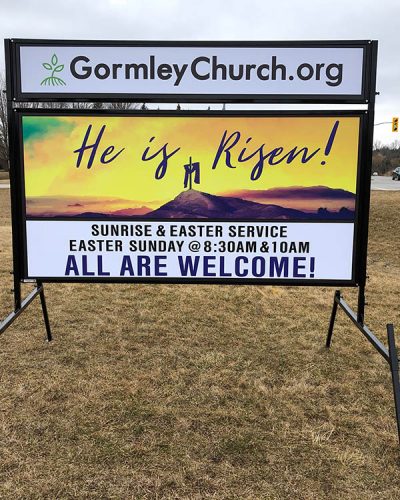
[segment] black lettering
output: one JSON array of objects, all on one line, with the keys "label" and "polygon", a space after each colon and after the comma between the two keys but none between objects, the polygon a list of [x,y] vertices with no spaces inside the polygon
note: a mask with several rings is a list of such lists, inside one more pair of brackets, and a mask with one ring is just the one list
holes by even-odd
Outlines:
[{"label": "black lettering", "polygon": [[[331,64],[327,66],[326,70],[326,74],[330,81],[327,81],[326,84],[330,86],[337,86],[341,84],[342,82],[343,65],[341,64]],[[332,74],[332,70],[336,70],[336,74]]]},{"label": "black lettering", "polygon": [[183,64],[181,68],[176,64],[173,65],[173,66],[176,76],[177,77],[175,83],[174,81],[174,86],[178,86],[188,66],[188,64]]},{"label": "black lettering", "polygon": [[217,57],[213,55],[212,60],[212,80],[217,80],[218,76],[217,72],[220,71],[221,73],[221,80],[226,80],[227,78],[227,69],[225,65],[223,64],[218,64],[217,61]]},{"label": "black lettering", "polygon": [[316,66],[316,72],[315,77],[317,81],[320,80],[321,69],[326,65],[323,63],[317,63]]},{"label": "black lettering", "polygon": [[237,81],[242,79],[243,77],[244,72],[244,68],[242,64],[239,64],[238,67],[238,71],[236,75],[234,71],[235,69],[235,68],[233,64],[230,64],[229,67],[229,75],[231,80],[233,80]]},{"label": "black lettering", "polygon": [[280,70],[281,72],[281,79],[282,81],[286,80],[286,69],[285,65],[281,64],[277,64],[277,57],[273,55],[272,60],[271,80],[276,80],[277,78],[277,71]]},{"label": "black lettering", "polygon": [[264,80],[269,80],[269,74],[264,75],[263,72],[265,70],[269,72],[269,65],[267,64],[261,64],[257,69],[257,77],[261,80],[266,81]]},{"label": "black lettering", "polygon": [[192,64],[191,65],[191,72],[194,77],[199,80],[206,80],[210,78],[210,74],[208,73],[201,75],[197,70],[197,65],[202,62],[206,62],[206,63],[210,64],[210,60],[209,58],[204,56],[200,56],[193,60]]},{"label": "black lettering", "polygon": [[121,69],[123,65],[121,64],[113,64],[112,73],[112,77],[113,79],[117,79],[118,77],[118,70],[120,67]]},{"label": "black lettering", "polygon": [[[299,78],[300,79],[304,81],[310,80],[313,76],[314,70],[311,64],[306,63],[302,63],[297,69],[297,75]],[[307,74],[303,74],[303,69],[305,69],[308,71]]]},{"label": "black lettering", "polygon": [[78,73],[76,70],[76,65],[81,62],[89,63],[90,59],[84,56],[77,56],[71,61],[70,68],[71,73],[75,78],[80,79],[86,79],[90,77],[91,75],[92,70],[90,66],[82,66],[80,69],[85,73]]},{"label": "black lettering", "polygon": [[138,80],[136,79],[140,79],[140,72],[142,72],[142,78],[147,80],[148,76],[148,68],[146,64],[126,64],[125,67],[125,79],[130,79],[131,77],[131,73],[133,70],[133,79]]},{"label": "black lettering", "polygon": [[[94,73],[97,78],[103,80],[103,79],[107,79],[110,75],[111,72],[109,66],[108,66],[105,64],[97,64],[95,68]],[[104,71],[103,74],[99,71],[102,70]]]},{"label": "black lettering", "polygon": [[160,64],[157,69],[157,73],[158,77],[162,80],[167,80],[171,78],[172,74],[172,67],[168,64]]},{"label": "black lettering", "polygon": [[246,80],[250,80],[251,78],[251,71],[252,69],[256,69],[256,65],[254,64],[247,64],[246,67]]}]

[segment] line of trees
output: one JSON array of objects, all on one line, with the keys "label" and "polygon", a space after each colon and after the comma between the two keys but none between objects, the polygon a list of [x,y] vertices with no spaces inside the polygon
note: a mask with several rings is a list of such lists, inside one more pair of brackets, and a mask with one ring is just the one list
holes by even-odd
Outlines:
[{"label": "line of trees", "polygon": [[389,145],[384,145],[379,141],[374,142],[374,147],[372,163],[372,172],[376,172],[380,175],[390,175],[395,168],[400,167],[400,140],[395,140]]},{"label": "line of trees", "polygon": [[[390,175],[395,168],[400,166],[400,141],[396,140],[389,145],[384,145],[379,141],[375,141],[374,146],[372,165],[372,172],[376,172],[380,175]],[[90,103],[85,102],[77,103],[69,103],[57,102],[39,103],[24,103],[24,107],[33,109],[37,108],[58,109],[90,109],[97,110],[102,109],[123,110],[136,109],[139,107],[146,110],[146,104],[140,105],[136,103],[127,103],[123,102],[109,103],[100,103],[102,102]],[[7,106],[5,79],[0,73],[0,169],[9,170],[8,145]],[[179,103],[177,109],[181,109]]]},{"label": "line of trees", "polygon": [[[116,111],[120,111],[140,108],[147,109],[145,104],[141,104],[125,102],[105,103],[98,102],[94,103],[86,102],[75,103],[59,102],[51,102],[41,103],[33,102],[31,103],[24,103],[24,108],[37,109],[37,108],[54,109],[92,109],[96,110],[103,109],[111,109]],[[0,73],[0,170],[9,170],[8,139],[7,105],[5,78]]]}]

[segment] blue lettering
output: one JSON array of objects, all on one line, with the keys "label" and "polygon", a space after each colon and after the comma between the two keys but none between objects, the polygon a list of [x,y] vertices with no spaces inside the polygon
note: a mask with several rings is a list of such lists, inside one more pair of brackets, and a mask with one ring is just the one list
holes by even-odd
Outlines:
[{"label": "blue lettering", "polygon": [[[138,276],[150,276],[151,272],[150,271],[150,257],[148,256],[138,256],[137,260],[138,262]],[[144,270],[144,275],[143,273]]]},{"label": "blue lettering", "polygon": [[100,254],[98,257],[97,255],[98,271],[98,275],[101,276],[110,276],[110,272],[104,271],[103,268],[103,264],[102,257]]},{"label": "blue lettering", "polygon": [[191,276],[196,276],[197,274],[199,263],[200,257],[198,256],[194,257],[194,260],[192,257],[188,256],[184,258],[182,256],[178,256],[178,261],[180,269],[181,275],[183,276],[187,276],[189,272],[190,277]]},{"label": "blue lettering", "polygon": [[306,257],[294,257],[293,272],[293,276],[296,278],[302,278],[306,277],[306,275],[303,271],[303,273],[300,272],[300,270],[304,270],[306,266],[305,265],[301,265],[301,261],[302,262],[306,261]]},{"label": "blue lettering", "polygon": [[257,277],[261,277],[265,275],[265,259],[262,257],[255,257],[252,261],[252,272],[253,276]]},{"label": "blue lettering", "polygon": [[220,259],[220,276],[223,277],[231,277],[232,275],[232,273],[228,272],[225,271],[225,257],[221,256]]},{"label": "blue lettering", "polygon": [[216,272],[214,272],[209,269],[215,269],[215,257],[211,256],[208,256],[203,258],[204,272],[204,276],[216,276]]},{"label": "blue lettering", "polygon": [[243,264],[248,264],[248,258],[244,256],[240,256],[242,257],[237,257],[235,260],[235,275],[239,277],[244,277],[248,275],[248,270],[246,269],[241,270],[241,264],[243,261]]},{"label": "blue lettering", "polygon": [[126,255],[124,256],[123,256],[120,273],[120,276],[125,276],[125,274],[127,271],[129,276],[134,276],[134,273],[130,256]]},{"label": "blue lettering", "polygon": [[69,255],[67,259],[67,261],[65,273],[66,276],[69,276],[71,272],[73,272],[75,276],[79,276],[79,272],[75,257],[76,256],[70,255]]},{"label": "blue lettering", "polygon": [[162,261],[166,261],[167,257],[165,256],[155,256],[155,276],[166,276],[169,274],[165,271],[162,270],[165,269],[166,269],[166,264]]},{"label": "blue lettering", "polygon": [[95,274],[95,272],[91,271],[88,270],[88,257],[85,255],[83,255],[82,258],[82,275],[85,276],[94,276]]},{"label": "blue lettering", "polygon": [[271,257],[270,260],[270,277],[281,277],[283,274],[283,277],[288,277],[288,272],[289,258],[287,257],[278,258],[276,257]]}]

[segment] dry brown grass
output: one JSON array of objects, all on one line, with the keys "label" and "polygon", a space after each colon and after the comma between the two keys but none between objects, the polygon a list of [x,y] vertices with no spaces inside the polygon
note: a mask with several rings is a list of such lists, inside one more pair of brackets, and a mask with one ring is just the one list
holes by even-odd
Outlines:
[{"label": "dry brown grass", "polygon": [[[323,349],[334,289],[319,288],[135,285],[48,285],[46,291],[55,340],[50,345],[44,342],[44,328],[37,299],[0,340],[0,498],[160,498],[365,499],[399,499],[400,486],[400,459],[388,366],[340,312],[331,351]],[[385,341],[385,322],[394,321],[400,342],[399,289],[399,217],[400,193],[373,192],[367,318],[369,326]],[[11,265],[8,192],[3,189],[0,193],[1,317],[11,310],[9,269]],[[354,306],[355,290],[346,290],[346,298]]]}]

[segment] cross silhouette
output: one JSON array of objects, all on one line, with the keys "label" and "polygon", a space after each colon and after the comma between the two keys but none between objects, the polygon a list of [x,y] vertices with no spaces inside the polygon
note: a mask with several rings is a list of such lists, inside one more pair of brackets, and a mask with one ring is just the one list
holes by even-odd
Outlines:
[{"label": "cross silhouette", "polygon": [[200,184],[200,163],[198,162],[192,162],[192,158],[190,155],[189,159],[189,163],[184,165],[185,172],[184,183],[184,188],[187,188],[189,185],[189,190],[193,189],[192,188],[192,174],[194,174],[194,178],[193,182],[196,184]]}]

